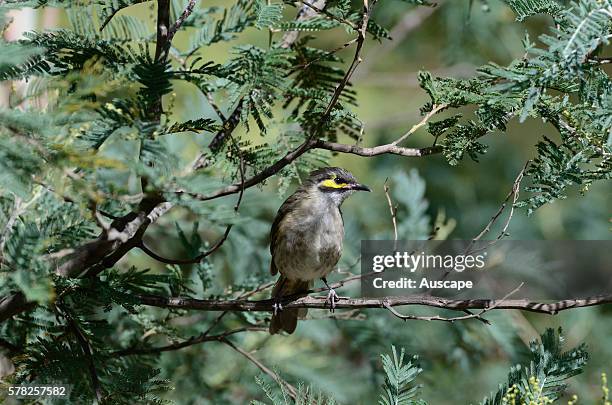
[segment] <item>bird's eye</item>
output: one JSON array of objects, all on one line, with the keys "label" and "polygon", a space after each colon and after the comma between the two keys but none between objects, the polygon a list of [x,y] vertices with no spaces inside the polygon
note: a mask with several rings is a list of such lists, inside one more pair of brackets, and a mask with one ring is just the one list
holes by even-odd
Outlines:
[{"label": "bird's eye", "polygon": [[347,182],[343,179],[339,177],[335,177],[337,178],[334,178],[334,182],[337,184],[342,184]]}]

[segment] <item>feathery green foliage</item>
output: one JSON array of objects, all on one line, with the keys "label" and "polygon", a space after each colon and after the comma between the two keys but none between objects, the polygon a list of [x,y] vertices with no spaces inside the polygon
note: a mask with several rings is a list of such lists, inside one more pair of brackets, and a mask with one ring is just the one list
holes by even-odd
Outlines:
[{"label": "feathery green foliage", "polygon": [[479,140],[488,134],[499,131],[504,132],[510,119],[517,118],[523,123],[527,118],[536,118],[551,124],[561,141],[552,141],[549,136],[538,142],[538,154],[527,173],[532,182],[526,189],[533,194],[519,205],[529,207],[529,212],[555,199],[565,198],[568,187],[579,186],[584,193],[593,182],[610,178],[610,139],[612,128],[608,112],[612,111],[611,98],[612,82],[598,58],[603,48],[607,45],[612,34],[612,3],[607,0],[582,0],[561,11],[556,3],[548,1],[527,2],[519,1],[510,3],[520,19],[539,12],[545,12],[557,17],[558,25],[538,38],[544,46],[538,47],[525,37],[525,57],[506,66],[491,64],[481,67],[478,76],[471,79],[433,78],[426,71],[419,75],[421,86],[429,95],[432,103],[423,107],[424,112],[431,111],[433,105],[443,105],[452,108],[471,106],[475,108],[475,119],[446,121],[429,126],[430,132],[444,149],[444,154],[450,164],[455,165],[466,155],[477,161],[488,149]]},{"label": "feathery green foliage", "polygon": [[531,403],[531,401],[544,404],[556,401],[567,387],[566,381],[570,378],[579,374],[583,371],[588,359],[584,344],[566,352],[562,351],[564,339],[560,329],[557,333],[552,329],[548,329],[542,334],[540,343],[534,341],[530,345],[530,364],[514,366],[510,371],[507,384],[501,385],[499,390],[484,400],[480,405],[500,405],[509,403],[513,400],[517,403]]}]

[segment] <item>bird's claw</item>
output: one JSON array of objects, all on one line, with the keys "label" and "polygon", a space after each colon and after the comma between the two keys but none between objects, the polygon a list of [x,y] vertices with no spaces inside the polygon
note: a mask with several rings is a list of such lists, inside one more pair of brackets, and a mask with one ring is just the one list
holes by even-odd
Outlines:
[{"label": "bird's claw", "polygon": [[326,303],[329,303],[330,307],[330,312],[335,312],[336,303],[339,302],[340,298],[337,294],[333,288],[330,288],[326,299]]},{"label": "bird's claw", "polygon": [[280,301],[273,303],[273,312],[275,316],[281,311],[283,310],[283,309],[282,305]]}]

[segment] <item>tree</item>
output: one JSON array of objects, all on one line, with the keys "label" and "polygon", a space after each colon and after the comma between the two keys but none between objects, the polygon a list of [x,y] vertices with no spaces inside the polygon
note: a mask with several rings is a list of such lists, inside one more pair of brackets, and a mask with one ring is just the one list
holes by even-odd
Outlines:
[{"label": "tree", "polygon": [[[264,237],[270,224],[258,212],[256,187],[274,183],[281,193],[315,167],[328,163],[333,154],[354,154],[365,158],[384,155],[423,159],[440,153],[453,166],[466,156],[476,161],[487,150],[482,140],[506,129],[509,122],[537,118],[551,124],[552,134],[537,142],[537,155],[520,174],[504,205],[534,210],[564,196],[573,187],[585,193],[593,182],[611,178],[610,139],[612,132],[612,86],[608,72],[612,6],[609,0],[582,0],[565,5],[551,0],[507,0],[519,21],[544,12],[554,21],[537,46],[526,36],[524,56],[504,66],[493,63],[484,66],[470,79],[439,78],[425,71],[418,74],[420,85],[431,100],[421,108],[421,119],[406,132],[379,146],[362,146],[368,135],[354,109],[360,100],[350,83],[371,40],[385,42],[390,33],[372,17],[378,2],[323,1],[307,2],[236,1],[225,7],[200,8],[196,1],[44,1],[0,1],[0,17],[6,20],[6,10],[27,7],[59,7],[66,11],[70,28],[28,33],[23,40],[0,43],[0,80],[9,83],[28,79],[27,91],[10,93],[10,108],[0,109],[0,264],[0,341],[17,367],[10,381],[71,381],[73,400],[120,403],[155,402],[170,382],[161,380],[157,354],[211,341],[220,342],[254,362],[265,373],[278,380],[280,376],[231,340],[233,335],[261,331],[273,303],[263,298],[270,286]],[[177,88],[190,85],[208,104],[210,110],[181,120],[176,112]],[[176,231],[180,244],[170,259],[155,251],[146,235],[155,223],[165,230],[155,233],[157,239]],[[210,47],[231,42],[249,29],[259,30],[253,42],[233,46],[228,60],[209,58]],[[192,309],[215,313],[202,319],[207,326],[188,339],[178,326]],[[529,308],[529,302],[446,303],[442,308]],[[331,49],[318,47],[315,40],[329,31],[343,29],[350,38]],[[138,250],[166,267],[161,272],[121,260]],[[128,13],[134,8],[150,6],[155,14],[154,32],[146,22]],[[410,136],[423,129],[433,137],[426,147],[404,147]],[[545,308],[544,312],[610,302],[610,296],[595,302],[565,302]],[[175,138],[198,146],[188,166]],[[286,305],[325,308],[321,298],[310,296]],[[346,308],[383,307],[380,301],[355,300],[341,303]],[[233,270],[257,267],[246,277],[235,277]],[[430,2],[414,0],[409,3],[429,12]],[[218,266],[215,255],[232,260],[231,266]],[[179,35],[189,36],[187,46],[174,46]],[[517,197],[524,176],[528,198]],[[227,322],[228,314],[246,310],[236,320]],[[352,51],[348,65],[337,55]],[[166,345],[148,337],[166,336]],[[265,136],[265,143],[253,137],[253,132]],[[481,318],[482,312],[457,318]],[[426,299],[411,304],[433,305]],[[249,227],[239,226],[248,217]],[[298,17],[286,18],[285,10]]]}]

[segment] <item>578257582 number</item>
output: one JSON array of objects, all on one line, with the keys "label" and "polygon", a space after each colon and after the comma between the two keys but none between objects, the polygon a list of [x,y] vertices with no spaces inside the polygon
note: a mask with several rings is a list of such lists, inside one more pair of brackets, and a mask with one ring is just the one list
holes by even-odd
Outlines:
[{"label": "578257582 number", "polygon": [[67,398],[69,390],[67,385],[16,385],[7,387],[7,397],[22,398],[20,399],[29,398],[52,397]]}]

